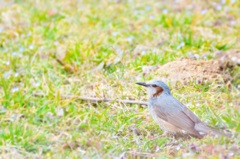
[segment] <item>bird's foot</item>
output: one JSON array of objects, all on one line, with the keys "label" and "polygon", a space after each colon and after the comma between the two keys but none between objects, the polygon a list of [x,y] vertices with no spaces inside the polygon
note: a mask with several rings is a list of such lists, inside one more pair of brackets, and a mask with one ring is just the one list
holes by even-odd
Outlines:
[{"label": "bird's foot", "polygon": [[152,140],[154,140],[158,139],[162,137],[166,137],[172,135],[168,132],[164,132],[164,133],[153,138]]}]

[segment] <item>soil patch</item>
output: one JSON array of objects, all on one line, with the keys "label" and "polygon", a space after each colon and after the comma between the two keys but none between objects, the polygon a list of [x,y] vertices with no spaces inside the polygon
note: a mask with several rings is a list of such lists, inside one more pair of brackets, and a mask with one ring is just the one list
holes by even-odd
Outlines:
[{"label": "soil patch", "polygon": [[240,51],[238,50],[231,50],[227,51],[220,51],[215,53],[215,56],[213,60],[193,59],[179,59],[175,61],[167,63],[163,65],[159,66],[142,66],[143,74],[147,76],[150,72],[154,73],[154,76],[159,78],[164,81],[169,81],[172,83],[180,82],[183,83],[195,82],[199,84],[209,82],[226,83],[230,82],[236,78],[238,77],[231,77],[230,73],[231,73],[234,67],[236,67],[240,66]]},{"label": "soil patch", "polygon": [[207,82],[218,82],[223,83],[229,81],[231,78],[229,74],[225,71],[222,69],[221,65],[218,60],[209,60],[207,61],[201,60],[181,59],[171,62],[170,62],[155,69],[156,76],[162,78],[162,80],[167,80],[173,82],[180,82],[187,83],[193,81],[197,81],[195,82],[199,84]]}]

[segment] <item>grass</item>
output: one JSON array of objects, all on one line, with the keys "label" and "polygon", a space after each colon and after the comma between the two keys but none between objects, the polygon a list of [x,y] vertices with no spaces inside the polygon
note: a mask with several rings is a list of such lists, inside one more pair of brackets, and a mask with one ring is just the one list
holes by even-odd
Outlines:
[{"label": "grass", "polygon": [[[239,134],[240,130],[239,91],[240,80],[236,77],[230,86],[217,84],[213,82],[206,85],[200,85],[193,83],[178,88],[171,86],[173,95],[184,103],[204,121],[217,128],[226,127],[235,133],[235,138],[227,138],[207,137],[201,140],[193,138],[185,141],[175,140],[170,137],[153,138],[163,133],[150,116],[146,107],[142,107],[138,105],[126,105],[112,102],[94,104],[74,99],[63,99],[61,95],[78,95],[124,99],[147,100],[146,91],[134,83],[138,81],[146,81],[152,79],[155,75],[153,71],[143,76],[143,66],[159,66],[183,57],[188,57],[189,52],[214,60],[214,54],[219,51],[230,51],[239,48],[240,24],[239,13],[240,3],[236,1],[197,1],[193,2],[183,1],[128,1],[45,1],[23,1],[16,0],[12,4],[0,7],[0,115],[0,134],[1,156],[7,158],[26,157],[35,158],[39,157],[48,158],[110,158],[124,156],[128,158],[143,156],[164,158],[169,157],[182,157],[191,158],[196,157],[215,158],[228,157],[239,158]],[[238,76],[239,67],[232,70],[232,76]],[[146,46],[147,49],[136,51],[137,46]],[[45,97],[36,97],[33,93],[44,93]],[[61,60],[63,65],[58,64],[57,58]],[[135,133],[136,128],[140,132],[140,136]]]}]

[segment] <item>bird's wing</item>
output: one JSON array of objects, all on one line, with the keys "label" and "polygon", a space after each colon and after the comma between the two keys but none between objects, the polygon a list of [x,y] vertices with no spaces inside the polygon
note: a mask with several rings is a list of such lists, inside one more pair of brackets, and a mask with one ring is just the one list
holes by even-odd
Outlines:
[{"label": "bird's wing", "polygon": [[182,105],[182,113],[184,113],[193,123],[194,121],[194,131],[195,131],[199,132],[197,133],[202,135],[205,134],[203,135],[209,134],[222,136],[223,135],[229,136],[228,135],[218,131],[213,128],[210,127],[202,122],[201,121],[196,115],[185,106],[176,99],[174,97],[174,101],[178,103],[180,105]]},{"label": "bird's wing", "polygon": [[199,135],[199,134],[194,128],[195,124],[201,122],[199,118],[186,107],[181,103],[173,97],[167,98],[169,97],[166,97],[154,106],[153,107],[153,108],[155,112],[158,117],[175,126],[190,133],[195,135]]}]

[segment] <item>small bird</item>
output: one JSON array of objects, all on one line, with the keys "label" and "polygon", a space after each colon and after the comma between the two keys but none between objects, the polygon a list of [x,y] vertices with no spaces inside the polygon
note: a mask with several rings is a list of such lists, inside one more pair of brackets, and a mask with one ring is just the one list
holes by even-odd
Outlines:
[{"label": "small bird", "polygon": [[149,95],[148,106],[149,111],[153,118],[155,122],[159,124],[160,128],[166,133],[171,134],[187,134],[194,137],[201,139],[202,138],[207,134],[212,135],[216,135],[220,136],[224,135],[224,134],[210,127],[205,124],[190,110],[175,98],[173,97],[169,88],[165,83],[159,80],[154,80],[146,83],[144,82],[139,82],[135,84],[137,84],[146,87],[147,91]]}]

